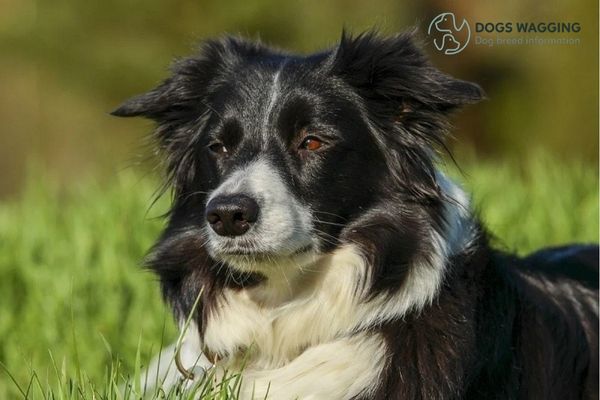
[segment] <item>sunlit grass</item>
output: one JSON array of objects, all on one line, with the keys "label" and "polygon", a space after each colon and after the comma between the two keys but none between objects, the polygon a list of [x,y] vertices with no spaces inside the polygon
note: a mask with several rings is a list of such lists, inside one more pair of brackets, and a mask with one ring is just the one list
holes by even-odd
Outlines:
[{"label": "sunlit grass", "polygon": [[[17,199],[0,204],[0,363],[0,398],[57,398],[138,399],[144,391],[140,383],[140,372],[160,348],[176,339],[175,325],[162,302],[156,278],[140,268],[140,260],[160,231],[163,221],[156,217],[166,210],[168,198],[164,198],[148,211],[157,182],[149,178],[140,178],[131,171],[115,176],[111,182],[100,184],[89,181],[62,189],[37,170],[29,180],[26,191]],[[472,162],[461,165],[464,173],[451,172],[473,193],[476,207],[502,247],[524,253],[541,246],[570,242],[598,242],[598,171],[596,167],[577,164],[558,164],[548,157],[535,157],[525,166],[516,168],[509,163]],[[210,399],[229,399],[234,397],[229,386],[213,387],[211,383],[194,394],[211,393]],[[181,399],[191,394],[176,390],[169,393],[147,393],[149,397]]]}]

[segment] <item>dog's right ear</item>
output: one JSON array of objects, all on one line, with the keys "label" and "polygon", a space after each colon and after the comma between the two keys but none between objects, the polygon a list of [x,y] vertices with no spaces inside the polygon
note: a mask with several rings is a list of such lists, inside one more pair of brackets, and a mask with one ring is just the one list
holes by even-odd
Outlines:
[{"label": "dog's right ear", "polygon": [[136,117],[140,116],[156,120],[159,120],[161,116],[166,114],[171,107],[172,100],[170,98],[169,93],[174,93],[173,86],[171,77],[157,87],[149,92],[132,97],[123,103],[117,108],[111,112],[111,115],[121,117]]},{"label": "dog's right ear", "polygon": [[267,50],[260,43],[250,42],[240,38],[228,36],[220,39],[205,41],[196,55],[176,61],[171,68],[171,76],[155,88],[146,93],[134,97],[126,101],[113,111],[112,115],[122,117],[135,117],[140,116],[160,122],[167,122],[188,117],[197,117],[205,108],[205,98],[212,88],[212,83],[216,81],[218,77],[230,73],[240,60],[254,57]]},{"label": "dog's right ear", "polygon": [[170,67],[171,75],[156,87],[148,92],[138,95],[126,101],[110,114],[121,117],[144,117],[161,123],[184,119],[188,116],[197,115],[204,110],[202,105],[210,85],[215,78],[223,61],[224,54],[221,41],[210,41],[205,43],[197,55],[178,60]]}]

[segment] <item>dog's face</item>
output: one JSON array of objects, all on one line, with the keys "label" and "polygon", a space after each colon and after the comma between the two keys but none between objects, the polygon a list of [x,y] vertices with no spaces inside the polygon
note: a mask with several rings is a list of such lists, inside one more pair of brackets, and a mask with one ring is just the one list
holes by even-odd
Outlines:
[{"label": "dog's face", "polygon": [[172,76],[156,89],[127,102],[113,113],[122,116],[146,116],[158,122],[157,138],[167,158],[168,174],[176,192],[168,232],[190,232],[202,238],[199,242],[215,261],[222,261],[239,270],[260,272],[268,275],[268,269],[283,263],[301,268],[320,254],[340,244],[355,222],[392,197],[402,204],[403,213],[411,207],[429,207],[441,198],[433,167],[433,144],[442,140],[446,111],[481,98],[478,86],[451,78],[432,68],[407,34],[383,40],[368,33],[353,39],[345,37],[334,50],[305,57],[288,55],[259,45],[230,38],[206,43],[199,56],[184,59],[175,65]]},{"label": "dog's face", "polygon": [[229,83],[216,91],[210,106],[216,116],[207,122],[204,141],[199,147],[199,157],[206,160],[202,172],[207,176],[199,181],[207,184],[201,190],[207,192],[205,213],[208,251],[217,259],[223,259],[239,268],[252,268],[255,260],[280,262],[283,256],[300,265],[311,258],[306,256],[321,251],[333,242],[338,227],[368,205],[372,197],[365,194],[377,190],[379,173],[384,167],[382,154],[368,128],[360,117],[361,110],[333,80],[325,78],[316,63],[309,68],[302,62],[268,60],[263,63],[245,65],[226,78]]}]

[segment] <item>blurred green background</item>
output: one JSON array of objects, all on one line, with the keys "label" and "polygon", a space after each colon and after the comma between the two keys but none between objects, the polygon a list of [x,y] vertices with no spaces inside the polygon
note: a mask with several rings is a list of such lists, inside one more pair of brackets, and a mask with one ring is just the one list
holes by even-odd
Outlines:
[{"label": "blurred green background", "polygon": [[411,26],[419,27],[424,37],[431,17],[442,11],[452,11],[470,21],[557,21],[578,22],[582,25],[581,44],[576,46],[521,46],[487,47],[470,45],[457,56],[438,55],[430,42],[427,47],[439,67],[462,78],[477,81],[488,92],[489,100],[462,113],[455,118],[457,142],[483,156],[526,158],[533,148],[542,147],[563,159],[583,159],[596,166],[598,154],[598,2],[594,0],[538,0],[495,2],[486,1],[416,0],[339,0],[327,1],[305,0],[200,1],[118,0],[92,1],[60,0],[0,0],[0,196],[7,196],[20,190],[28,161],[35,160],[66,182],[86,176],[110,176],[117,170],[135,164],[141,136],[149,130],[150,123],[120,121],[106,114],[125,98],[148,89],[166,76],[167,66],[176,57],[189,54],[198,40],[228,32],[258,37],[269,43],[303,52],[325,48],[334,44],[344,26],[355,33],[376,26],[384,32],[395,32]]},{"label": "blurred green background", "polygon": [[139,269],[140,260],[160,231],[163,220],[155,218],[168,208],[168,198],[163,197],[154,208],[147,210],[160,177],[151,162],[141,162],[150,152],[143,139],[153,126],[148,121],[120,120],[107,114],[125,98],[151,88],[166,76],[170,61],[190,53],[199,39],[227,33],[238,33],[304,53],[333,46],[344,27],[355,33],[375,26],[383,32],[395,32],[417,25],[423,36],[432,17],[443,11],[452,11],[470,21],[580,22],[579,46],[529,46],[487,47],[470,45],[457,56],[442,56],[428,43],[426,49],[440,68],[461,78],[478,82],[487,92],[489,99],[454,116],[454,138],[449,143],[463,171],[450,170],[474,194],[476,206],[501,245],[522,254],[541,246],[575,241],[598,242],[598,4],[595,0],[559,1],[512,0],[503,2],[455,0],[287,1],[206,1],[110,0],[102,1],[50,0],[0,0],[0,398],[20,398],[19,390],[2,370],[3,364],[23,387],[37,387],[38,392],[55,395],[82,386],[101,390],[124,380],[107,378],[108,365],[121,358],[125,377],[135,369],[138,348],[145,360],[156,352],[162,340],[173,341],[175,330],[170,315],[162,303],[154,276]]}]

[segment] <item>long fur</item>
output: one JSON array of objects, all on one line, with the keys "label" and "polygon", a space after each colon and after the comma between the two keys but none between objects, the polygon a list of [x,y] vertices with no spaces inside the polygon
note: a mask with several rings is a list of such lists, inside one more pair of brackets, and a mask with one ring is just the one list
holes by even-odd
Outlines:
[{"label": "long fur", "polygon": [[[197,54],[174,63],[171,76],[155,89],[127,101],[113,113],[119,116],[142,116],[157,121],[156,140],[166,162],[167,185],[173,188],[174,197],[166,228],[149,255],[148,264],[160,277],[162,290],[178,321],[185,320],[198,296],[200,301],[184,346],[184,364],[200,358],[205,366],[215,363],[219,375],[226,369],[243,373],[242,397],[295,399],[598,399],[598,246],[580,246],[544,250],[522,259],[492,248],[485,230],[471,211],[467,195],[436,168],[436,151],[444,147],[449,112],[485,97],[478,85],[445,75],[429,62],[411,32],[383,38],[372,32],[353,37],[345,33],[333,49],[307,56],[298,56],[234,37],[205,41]],[[260,219],[241,237],[226,237],[213,231],[205,219],[206,205],[214,199],[241,193],[255,199],[260,207]],[[325,144],[317,151],[306,151],[302,141],[316,137]],[[226,151],[211,151],[215,144]]]}]

